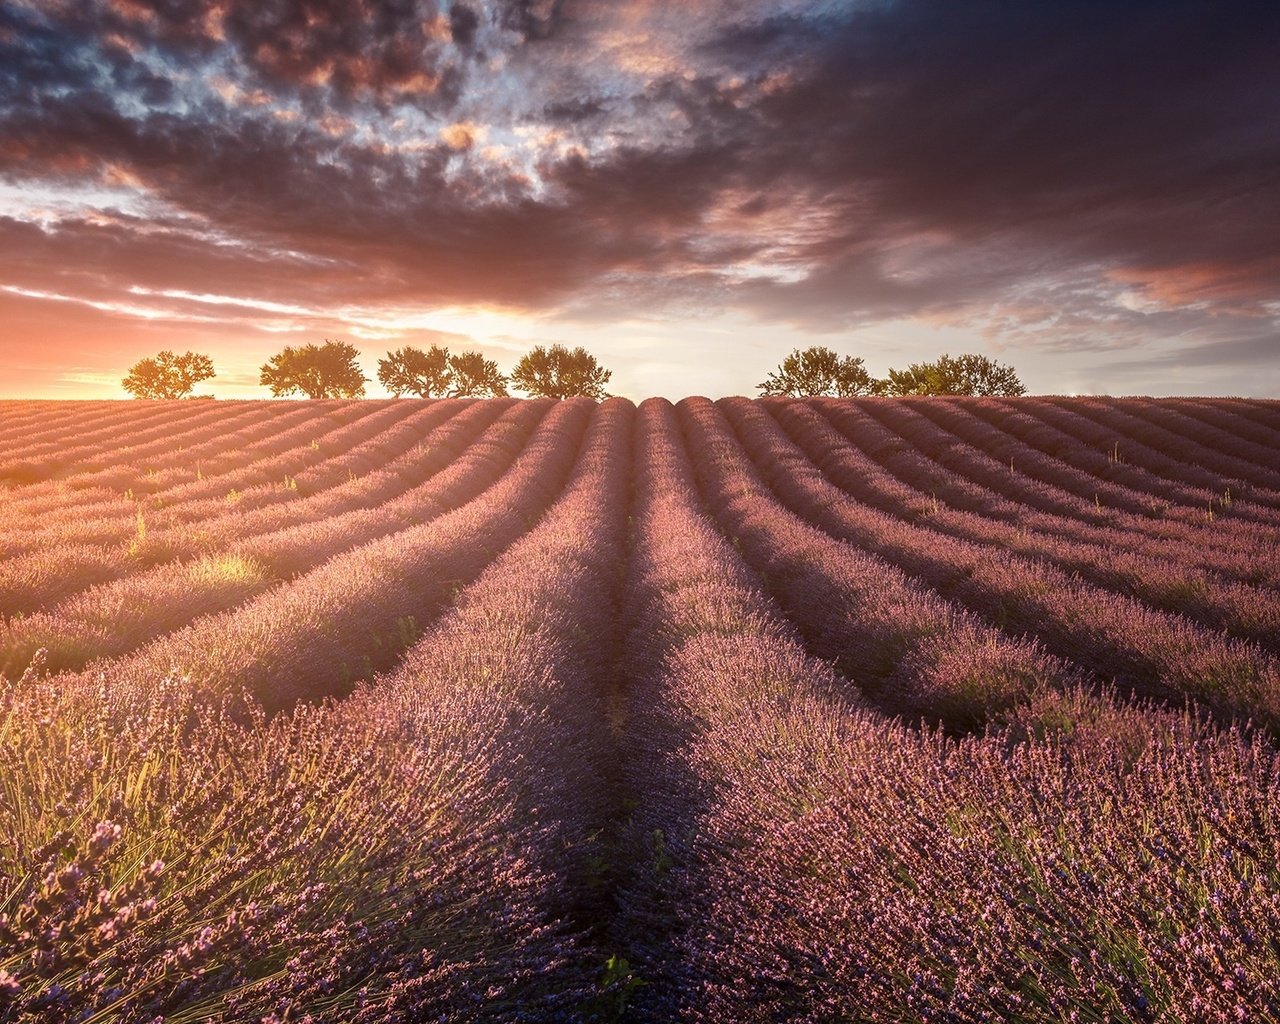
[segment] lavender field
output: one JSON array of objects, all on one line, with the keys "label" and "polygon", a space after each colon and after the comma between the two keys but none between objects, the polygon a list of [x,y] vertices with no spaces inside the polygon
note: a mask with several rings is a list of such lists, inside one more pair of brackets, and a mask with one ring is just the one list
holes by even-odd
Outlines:
[{"label": "lavender field", "polygon": [[1270,1022],[1280,1010],[1280,402],[1238,399],[928,399],[531,400],[2,402],[0,416],[0,1022],[499,1021]]}]

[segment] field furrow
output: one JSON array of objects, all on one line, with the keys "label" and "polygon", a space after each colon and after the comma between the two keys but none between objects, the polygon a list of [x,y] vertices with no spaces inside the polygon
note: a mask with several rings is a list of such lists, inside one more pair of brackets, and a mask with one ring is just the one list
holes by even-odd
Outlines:
[{"label": "field furrow", "polygon": [[[32,425],[25,425],[6,432],[5,471],[0,473],[0,479],[10,479],[9,470],[12,465],[21,465],[33,470],[56,468],[60,465],[59,455],[73,451],[80,445],[93,445],[105,438],[116,438],[119,443],[125,443],[161,423],[177,424],[206,412],[203,406],[185,405],[178,407],[172,403],[152,402],[131,406],[116,402],[69,405],[62,403],[47,403],[46,412]],[[35,462],[27,462],[52,455],[52,465],[44,467]],[[20,482],[45,479],[46,475],[28,479],[20,478]]]},{"label": "field furrow", "polygon": [[320,417],[306,407],[276,417],[244,416],[240,428],[219,431],[217,422],[199,431],[120,451],[119,458],[95,460],[70,469],[66,476],[50,483],[32,486],[23,492],[23,501],[15,505],[13,514],[41,517],[66,510],[74,514],[81,507],[120,504],[122,498],[143,500],[174,485],[214,476],[227,467],[241,467],[264,447],[273,448],[277,440],[311,424],[312,433],[359,419],[374,410],[349,403]]},{"label": "field furrow", "polygon": [[1046,690],[1065,690],[1080,680],[1067,664],[1047,655],[1037,644],[1006,636],[971,612],[929,590],[879,554],[830,535],[781,504],[766,483],[771,467],[755,468],[721,412],[706,400],[684,401],[679,408],[698,481],[710,510],[793,622],[815,654],[834,663],[871,703],[888,713],[927,718],[955,728],[973,728]]},{"label": "field furrow", "polygon": [[126,537],[138,527],[139,519],[154,526],[195,521],[219,513],[234,504],[239,512],[298,497],[297,477],[339,458],[346,458],[353,445],[402,418],[411,409],[405,405],[385,409],[386,417],[353,404],[322,417],[297,417],[293,427],[270,433],[261,441],[232,437],[222,458],[211,463],[200,460],[182,463],[181,467],[153,475],[126,468],[111,486],[66,490],[31,507],[9,507],[0,526],[0,546],[13,554],[57,543],[93,542],[104,537]]},{"label": "field furrow", "polygon": [[[1184,433],[1175,432],[1151,420],[1168,419],[1157,406],[1148,414],[1137,414],[1137,403],[1127,403],[1123,410],[1112,401],[1078,399],[1065,406],[1050,399],[1003,403],[1049,424],[1105,453],[1110,461],[1136,467],[1175,482],[1205,489],[1216,501],[1228,495],[1233,509],[1236,500],[1275,508],[1280,502],[1280,474],[1274,466],[1259,465],[1207,447]],[[1191,431],[1205,438],[1212,432],[1208,426],[1191,421]],[[998,425],[999,416],[987,417]]]},{"label": "field furrow", "polygon": [[1095,489],[1083,497],[1061,486],[1052,469],[1052,460],[1036,451],[1031,460],[1041,464],[1038,477],[1027,472],[1021,462],[1015,467],[1007,437],[993,427],[979,423],[976,437],[963,438],[918,411],[919,402],[909,407],[893,402],[865,402],[857,403],[857,410],[870,416],[901,437],[908,446],[962,476],[1001,495],[1041,511],[1102,527],[1116,527],[1141,537],[1192,543],[1204,549],[1222,551],[1230,555],[1255,549],[1260,544],[1274,544],[1274,530],[1237,523],[1229,533],[1221,520],[1214,518],[1207,507],[1189,518],[1165,519],[1166,505],[1153,498],[1137,514],[1103,503]]},{"label": "field furrow", "polygon": [[[1156,559],[1178,567],[1215,573],[1228,580],[1272,587],[1280,586],[1280,540],[1276,541],[1277,559],[1265,557],[1266,546],[1239,543],[1225,551],[1200,542],[1205,531],[1198,528],[1181,537],[1152,537],[1142,529],[1142,523],[1127,525],[1114,516],[1104,526],[1087,518],[1058,514],[1006,496],[991,486],[984,486],[949,468],[958,458],[948,455],[946,465],[925,456],[899,436],[848,403],[763,403],[784,425],[802,410],[811,408],[821,413],[847,443],[835,440],[833,458],[873,467],[873,475],[889,474],[918,493],[926,503],[918,514],[931,514],[944,508],[975,514],[996,529],[1003,525],[1053,538],[1097,544]],[[989,484],[994,484],[1008,470],[988,463]],[[984,457],[963,456],[960,461],[977,466],[981,477]]]},{"label": "field furrow", "polygon": [[55,677],[55,685],[92,687],[105,677],[113,685],[146,688],[175,670],[190,679],[192,686],[211,692],[244,692],[271,710],[347,691],[358,681],[392,665],[428,622],[503,549],[531,527],[563,486],[590,416],[591,403],[566,402],[557,405],[547,414],[548,427],[517,451],[499,457],[493,482],[456,509],[333,558],[316,569],[235,609],[201,618],[124,659],[89,666],[80,676]]},{"label": "field furrow", "polygon": [[783,730],[798,721],[840,723],[857,699],[834,697],[842,688],[827,665],[807,657],[789,623],[758,585],[758,580],[703,510],[675,412],[667,401],[652,398],[640,407],[635,471],[634,550],[623,609],[629,629],[624,647],[629,679],[622,738],[628,785],[635,805],[626,836],[628,863],[621,882],[614,934],[645,984],[635,994],[638,1021],[672,1021],[697,1008],[720,967],[718,943],[704,930],[730,850],[750,844],[749,835],[725,835],[714,818],[714,805],[744,778],[760,771],[772,779],[770,758],[778,751],[770,720]]},{"label": "field furrow", "polygon": [[[1209,503],[1222,496],[1168,484],[1153,475],[1123,464],[1102,452],[1092,450],[1062,432],[1027,417],[1010,416],[997,428],[958,403],[930,404],[926,401],[915,401],[912,407],[964,440],[988,451],[999,451],[1001,460],[1008,459],[1021,472],[1084,499],[1140,517],[1150,517],[1180,523],[1215,521],[1216,532],[1229,537],[1252,537],[1273,528],[1265,508],[1251,511],[1228,506],[1225,510]],[[1255,513],[1261,517],[1257,525],[1246,517]]]},{"label": "field furrow", "polygon": [[[257,497],[254,488],[268,482],[278,485],[340,453],[346,453],[353,444],[390,427],[415,411],[408,403],[349,403],[320,415],[299,416],[271,424],[270,429],[224,438],[220,450],[210,457],[198,455],[174,460],[165,469],[152,465],[140,473],[136,467],[119,467],[93,485],[92,489],[68,491],[38,511],[60,514],[72,508],[81,518],[140,508],[176,517],[188,512],[191,519],[202,514],[201,498],[223,498],[232,493],[239,495],[237,500],[249,506]],[[69,484],[79,483],[79,477],[71,477]]]},{"label": "field furrow", "polygon": [[225,548],[216,548],[190,560],[178,560],[85,591],[41,613],[11,619],[0,628],[0,672],[18,675],[39,649],[45,650],[45,664],[50,671],[78,670],[94,659],[117,657],[162,634],[181,628],[193,620],[240,604],[339,555],[393,533],[422,525],[460,506],[494,483],[527,445],[545,406],[531,402],[515,409],[474,440],[455,448],[443,437],[433,456],[420,459],[417,468],[427,481],[399,495],[389,496],[375,507],[336,513],[301,524],[243,538]]},{"label": "field furrow", "polygon": [[[1183,614],[1280,653],[1280,593],[1270,588],[1252,586],[1194,567],[1187,551],[1176,551],[1177,559],[1149,556],[1128,543],[1111,546],[1028,530],[1026,518],[1016,526],[989,517],[952,509],[937,500],[936,492],[927,495],[907,486],[856,450],[816,411],[804,403],[790,402],[764,405],[810,461],[851,498],[905,520],[954,537],[1043,560],[1097,585],[1136,597],[1158,609]],[[722,400],[719,404],[731,420],[750,431],[751,407],[745,400]]]},{"label": "field furrow", "polygon": [[1248,439],[1270,450],[1280,446],[1280,412],[1276,408],[1276,402],[1226,398],[1222,399],[1190,398],[1177,403],[1177,411],[1185,415],[1219,427],[1230,433]]},{"label": "field furrow", "polygon": [[[45,400],[19,401],[5,401],[0,417],[0,449],[8,453],[29,442],[39,433],[69,440],[88,431],[99,429],[113,421],[138,423],[142,417],[140,410],[122,406],[117,400],[85,400],[76,403],[75,408],[68,408],[58,403]],[[5,481],[0,476],[0,485]]]},{"label": "field furrow", "polygon": [[1224,455],[1230,463],[1239,465],[1243,475],[1265,473],[1268,480],[1274,481],[1280,473],[1280,424],[1272,416],[1268,427],[1241,415],[1238,411],[1199,401],[1162,402],[1155,400],[1135,400],[1113,408],[1131,417],[1147,421],[1162,432],[1180,438],[1182,444],[1201,452],[1211,464],[1221,463]]},{"label": "field furrow", "polygon": [[[503,411],[500,403],[473,406],[458,413],[444,402],[415,416],[392,439],[379,438],[367,443],[369,449],[390,457],[363,476],[355,476],[351,464],[368,468],[365,442],[330,460],[300,486],[283,490],[294,500],[243,509],[241,501],[217,502],[207,517],[194,523],[155,528],[136,513],[131,523],[107,525],[104,532],[91,533],[100,543],[84,544],[84,533],[76,533],[77,542],[42,547],[0,563],[0,610],[9,616],[33,612],[96,584],[142,572],[164,561],[201,558],[239,542],[266,535],[287,536],[321,520],[331,524],[344,513],[390,502],[421,484],[445,467]],[[104,527],[93,523],[85,529],[97,531]]]},{"label": "field furrow", "polygon": [[[491,892],[467,910],[461,926],[479,935],[490,934],[482,962],[463,965],[470,971],[483,971],[499,993],[485,1008],[486,1018],[574,1019],[596,1000],[605,1006],[612,993],[595,990],[604,962],[599,933],[606,909],[602,881],[602,834],[617,814],[613,733],[609,724],[619,579],[630,490],[628,481],[635,408],[615,400],[597,409],[568,484],[535,527],[494,560],[477,581],[464,589],[452,609],[408,651],[398,667],[342,702],[340,714],[356,723],[374,721],[434,752],[445,745],[457,754],[459,767],[501,806],[502,818],[484,823],[474,840],[501,852],[512,875],[529,879],[522,893]],[[517,962],[531,965],[526,975],[512,969],[511,946],[522,951]],[[520,1011],[537,1001],[540,1011]]]},{"label": "field furrow", "polygon": [[1236,399],[899,399],[542,399],[0,404],[0,1022],[7,1024],[225,1024],[242,1021],[642,1024],[1203,1022],[1280,1021],[1280,462],[1280,404]]},{"label": "field furrow", "polygon": [[[751,429],[738,435],[774,490],[781,505],[832,535],[877,555],[919,581],[1005,631],[1043,643],[1048,650],[1123,690],[1180,702],[1192,698],[1227,715],[1251,716],[1274,727],[1280,720],[1280,663],[1255,645],[1227,638],[1183,616],[1156,611],[1126,596],[1108,591],[1047,565],[1000,550],[979,546],[901,521],[851,501],[825,479],[765,413],[759,410]],[[690,402],[682,406],[687,424],[702,426],[698,443],[714,443],[725,431],[713,409]]]},{"label": "field furrow", "polygon": [[69,448],[58,440],[23,450],[23,461],[40,466],[42,475],[21,492],[23,506],[66,488],[81,489],[91,487],[95,475],[124,467],[136,466],[152,459],[160,461],[177,457],[177,450],[189,446],[218,445],[223,435],[245,427],[270,429],[271,424],[307,418],[315,413],[309,408],[264,408],[262,403],[228,403],[226,409],[210,401],[194,404],[195,414],[178,417],[162,413],[148,429],[133,430],[127,421],[119,428],[94,439],[84,438]]}]

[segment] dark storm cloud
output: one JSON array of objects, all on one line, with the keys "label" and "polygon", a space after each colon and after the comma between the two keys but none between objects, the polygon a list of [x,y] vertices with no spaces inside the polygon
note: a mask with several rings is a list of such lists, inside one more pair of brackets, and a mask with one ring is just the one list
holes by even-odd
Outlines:
[{"label": "dark storm cloud", "polygon": [[608,108],[606,102],[599,98],[585,97],[550,103],[542,107],[539,113],[542,119],[556,123],[578,124],[593,121],[605,114]]},{"label": "dark storm cloud", "polygon": [[470,47],[475,39],[477,29],[480,23],[480,15],[471,7],[462,3],[456,3],[451,6],[449,12],[449,23],[451,35],[454,42],[463,47]]},{"label": "dark storm cloud", "polygon": [[554,35],[565,16],[565,0],[503,0],[498,5],[500,22],[504,27],[517,32],[527,40],[545,40]]},{"label": "dark storm cloud", "polygon": [[384,100],[398,92],[429,95],[439,87],[447,44],[433,33],[439,11],[434,3],[409,0],[370,2],[334,2],[330,0],[253,0],[231,4],[221,24],[228,40],[235,47],[241,60],[269,86],[306,90],[313,96],[320,90],[345,102],[365,90]]},{"label": "dark storm cloud", "polygon": [[72,26],[52,26],[44,24],[29,11],[14,7],[0,6],[0,63],[0,98],[6,107],[15,104],[36,102],[43,92],[50,89],[91,88],[97,80],[96,70],[89,61],[87,32]]},{"label": "dark storm cloud", "polygon": [[[183,263],[234,287],[311,297],[322,267],[343,267],[342,294],[370,301],[507,303],[534,308],[614,294],[636,304],[688,296],[822,329],[923,313],[969,322],[990,306],[992,321],[1047,323],[1046,302],[1061,306],[1052,345],[1067,327],[1107,330],[1117,297],[1251,314],[1280,298],[1274,225],[1280,218],[1280,5],[1245,3],[902,0],[782,16],[769,3],[617,4],[596,0],[519,0],[442,4],[420,0],[102,0],[96,3],[0,8],[0,174],[21,183],[125,181],[242,243],[198,258],[199,232],[158,232],[124,218],[107,226],[77,222],[38,229],[47,264],[174,283]],[[516,128],[547,136],[535,157],[523,160],[478,141]],[[260,270],[279,251],[301,251],[314,262]],[[454,120],[463,146],[437,137]],[[405,138],[406,109],[422,118]]]},{"label": "dark storm cloud", "polygon": [[[409,155],[327,134],[318,121],[275,119],[283,94],[272,91],[267,109],[199,100],[180,111],[151,108],[172,81],[157,82],[127,48],[94,49],[94,33],[102,23],[132,22],[107,7],[94,16],[73,14],[62,20],[5,15],[17,30],[0,39],[4,89],[0,102],[0,169],[16,180],[77,178],[92,184],[121,169],[161,199],[251,243],[250,252],[295,247],[353,269],[369,300],[430,297],[446,301],[542,302],[571,290],[594,273],[652,257],[653,246],[640,205],[625,207],[639,221],[630,229],[614,215],[609,230],[601,233],[554,204],[533,202],[503,169],[479,169],[464,189],[445,180],[445,167],[454,154],[445,144],[418,144]],[[289,84],[318,65],[336,69],[326,86],[341,98],[356,88],[355,76],[343,76],[344,60],[362,62],[362,81],[373,88],[405,79],[416,65],[402,46],[402,28],[414,33],[435,8],[413,3],[380,5],[377,16],[357,5],[312,3],[223,5],[217,25],[241,54],[252,54],[252,68]],[[98,256],[107,233],[113,249],[133,248],[146,264],[172,247],[173,239],[119,225],[106,232],[79,223],[43,231],[69,262],[108,272],[113,261]],[[588,173],[572,161],[551,171],[566,193],[603,207],[613,205]],[[187,23],[198,14],[173,3],[136,28],[135,38],[165,39],[169,60],[176,51],[166,23]],[[519,31],[546,35],[556,8],[519,3],[507,9]],[[622,171],[624,181],[640,177],[663,158],[638,154]],[[507,202],[473,202],[471,193],[477,183]],[[454,28],[474,33],[476,24],[455,10]],[[671,206],[654,180],[648,190]],[[369,37],[386,40],[383,45],[364,50]],[[286,285],[293,276],[286,266],[280,273]],[[296,26],[308,24],[305,42]]]},{"label": "dark storm cloud", "polygon": [[123,216],[103,222],[66,221],[47,227],[0,217],[0,282],[29,289],[54,292],[105,302],[121,296],[120,283],[155,290],[207,290],[211,284],[228,293],[281,301],[316,300],[323,296],[356,301],[366,292],[353,278],[356,267],[339,262],[317,262],[266,249],[212,244],[195,223],[161,225]]},{"label": "dark storm cloud", "polygon": [[732,176],[741,159],[741,151],[732,146],[717,146],[709,142],[680,151],[623,148],[603,164],[572,156],[550,169],[551,179],[568,194],[565,206],[591,212],[596,226],[620,233],[635,231],[640,224],[647,234],[679,235],[713,201],[719,183]]},{"label": "dark storm cloud", "polygon": [[6,16],[16,36],[4,45],[30,67],[34,40],[54,49],[51,63],[64,75],[77,59],[82,71],[96,62],[101,70],[110,67],[115,88],[152,106],[168,98],[154,92],[164,77],[151,72],[135,57],[142,49],[151,52],[173,72],[206,71],[220,63],[243,84],[301,97],[314,109],[329,104],[345,105],[360,97],[429,103],[435,94],[456,89],[459,71],[447,24],[434,0],[171,0],[144,4],[126,0],[104,0],[94,3],[53,6],[46,12],[15,11]]},{"label": "dark storm cloud", "polygon": [[[842,24],[827,23],[818,43],[813,27],[777,21],[725,33],[711,49],[748,67],[760,53],[777,55],[807,40],[795,83],[766,97],[756,108],[762,120],[760,172],[799,187],[862,196],[868,204],[851,225],[857,234],[919,230],[944,232],[960,247],[999,235],[1032,253],[1053,250],[1055,260],[1161,268],[1196,263],[1230,272],[1277,254],[1275,234],[1263,225],[1280,223],[1280,7],[1273,4],[952,2],[948,0],[906,0],[857,12]],[[1275,276],[1267,273],[1254,281],[1259,298],[1275,294]]]}]

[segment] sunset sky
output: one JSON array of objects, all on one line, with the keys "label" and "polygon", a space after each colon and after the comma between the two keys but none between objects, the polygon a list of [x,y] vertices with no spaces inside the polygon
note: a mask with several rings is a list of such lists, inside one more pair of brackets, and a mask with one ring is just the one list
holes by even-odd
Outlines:
[{"label": "sunset sky", "polygon": [[119,382],[131,362],[164,348],[209,352],[219,376],[201,389],[226,397],[262,397],[257,368],[281,346],[338,337],[358,345],[369,377],[387,348],[435,343],[483,351],[506,370],[534,343],[584,344],[614,371],[612,389],[627,396],[748,393],[790,349],[819,343],[865,359],[873,373],[945,352],[980,351],[1017,366],[1032,393],[1280,395],[1280,4],[1273,2],[1061,2],[1057,0],[691,0],[687,3],[550,0],[0,0],[0,397],[124,397]]}]

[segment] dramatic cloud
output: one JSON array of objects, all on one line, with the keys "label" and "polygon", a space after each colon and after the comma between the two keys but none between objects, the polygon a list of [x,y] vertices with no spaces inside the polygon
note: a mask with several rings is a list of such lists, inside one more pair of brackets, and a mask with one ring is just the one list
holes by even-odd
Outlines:
[{"label": "dramatic cloud", "polygon": [[320,325],[373,342],[441,330],[503,353],[507,337],[601,337],[596,350],[638,370],[631,389],[699,390],[700,351],[681,343],[719,323],[763,363],[715,385],[745,392],[790,345],[821,341],[902,363],[946,344],[990,348],[1024,367],[1032,387],[1145,388],[1137,367],[1151,366],[1150,389],[1276,391],[1280,342],[1280,106],[1280,7],[1259,3],[948,0],[621,2],[610,0],[38,0],[0,5],[0,294],[31,333],[81,322],[174,328],[261,349],[271,334],[313,334]]}]

